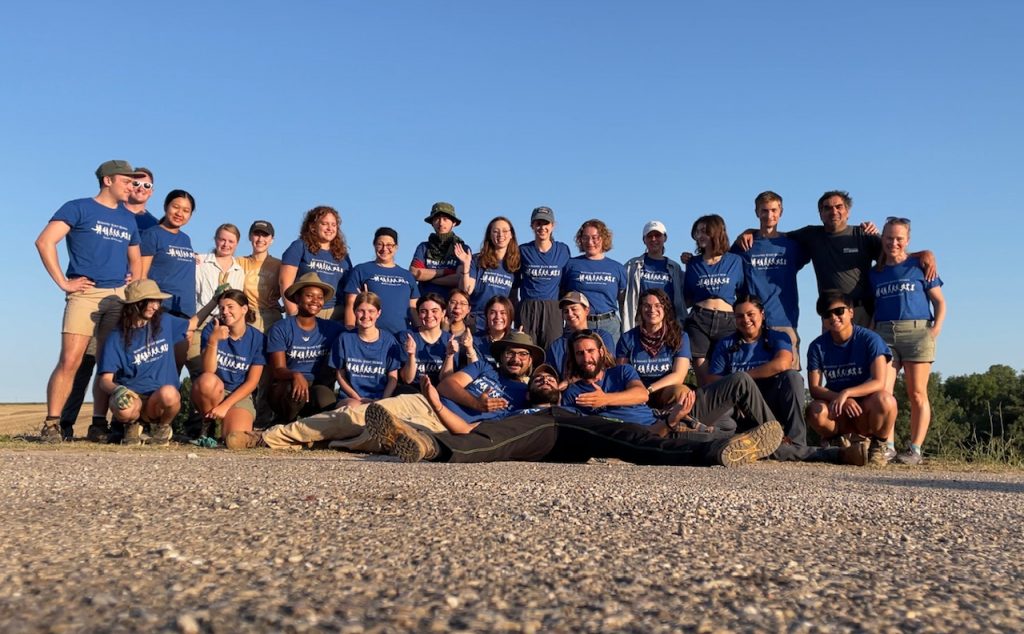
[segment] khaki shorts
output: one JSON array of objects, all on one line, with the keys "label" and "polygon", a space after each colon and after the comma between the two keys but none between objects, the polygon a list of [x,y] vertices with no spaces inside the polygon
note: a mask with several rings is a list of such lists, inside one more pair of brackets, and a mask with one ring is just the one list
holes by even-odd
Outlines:
[{"label": "khaki shorts", "polygon": [[935,341],[929,329],[932,322],[925,320],[903,320],[876,323],[875,330],[890,348],[894,364],[905,362],[930,363],[934,361],[935,353]]},{"label": "khaki shorts", "polygon": [[125,286],[114,288],[94,288],[67,294],[61,333],[81,335],[105,339],[106,335],[117,326],[123,304]]},{"label": "khaki shorts", "polygon": [[[254,420],[256,416],[256,411],[252,395],[250,394],[232,406],[232,409],[238,408],[246,411],[252,415]],[[230,396],[232,392],[224,389],[222,397],[222,402]]]}]

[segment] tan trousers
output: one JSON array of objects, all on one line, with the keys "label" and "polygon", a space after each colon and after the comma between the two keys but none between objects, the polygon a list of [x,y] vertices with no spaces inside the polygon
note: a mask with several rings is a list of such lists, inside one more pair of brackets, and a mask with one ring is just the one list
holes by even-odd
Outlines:
[{"label": "tan trousers", "polygon": [[[354,407],[343,406],[337,409],[300,419],[293,423],[273,426],[264,432],[263,439],[270,449],[296,450],[329,440],[331,448],[370,453],[382,453],[380,445],[370,437],[365,428],[365,414],[368,404]],[[398,418],[428,432],[442,432],[447,431],[425,398],[417,393],[382,399],[376,402]]]}]

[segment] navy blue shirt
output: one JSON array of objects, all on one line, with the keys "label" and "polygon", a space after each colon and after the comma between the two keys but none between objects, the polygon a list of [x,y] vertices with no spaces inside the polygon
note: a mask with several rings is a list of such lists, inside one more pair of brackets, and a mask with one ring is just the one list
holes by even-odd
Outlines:
[{"label": "navy blue shirt", "polygon": [[852,337],[840,345],[834,342],[830,333],[825,333],[814,340],[808,348],[808,371],[818,370],[822,373],[825,387],[836,393],[871,380],[871,365],[878,356],[885,356],[887,361],[892,359],[889,347],[879,335],[868,329],[854,325]]}]

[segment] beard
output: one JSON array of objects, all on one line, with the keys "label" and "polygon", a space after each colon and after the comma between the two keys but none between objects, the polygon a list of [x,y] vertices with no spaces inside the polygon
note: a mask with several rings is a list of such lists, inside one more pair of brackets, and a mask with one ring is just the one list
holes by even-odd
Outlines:
[{"label": "beard", "polygon": [[561,397],[561,393],[556,386],[549,387],[547,386],[538,386],[530,385],[528,388],[528,398],[530,403],[534,405],[556,405],[560,403]]},{"label": "beard", "polygon": [[597,378],[601,371],[597,363],[591,367],[587,366],[581,366],[577,369],[576,376],[581,379],[586,380],[592,380]]}]

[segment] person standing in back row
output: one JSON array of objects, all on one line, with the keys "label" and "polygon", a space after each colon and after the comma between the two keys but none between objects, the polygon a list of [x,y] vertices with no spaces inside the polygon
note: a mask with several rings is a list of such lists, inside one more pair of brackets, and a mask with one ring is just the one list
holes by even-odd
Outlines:
[{"label": "person standing in back row", "polygon": [[545,349],[562,336],[564,326],[559,305],[559,293],[562,271],[571,258],[569,247],[564,243],[552,240],[555,227],[554,212],[548,207],[542,206],[534,209],[531,215],[531,227],[535,237],[533,241],[520,245],[519,250],[522,265],[517,275],[516,286],[519,292],[519,301],[517,305],[517,323],[526,333],[531,335],[537,344]]}]

